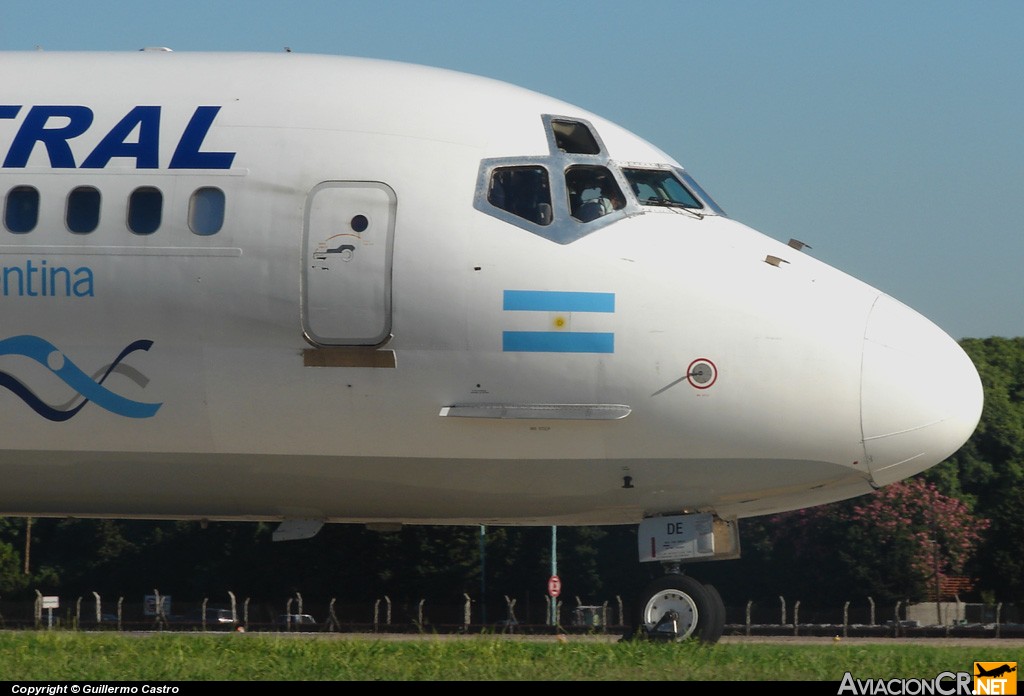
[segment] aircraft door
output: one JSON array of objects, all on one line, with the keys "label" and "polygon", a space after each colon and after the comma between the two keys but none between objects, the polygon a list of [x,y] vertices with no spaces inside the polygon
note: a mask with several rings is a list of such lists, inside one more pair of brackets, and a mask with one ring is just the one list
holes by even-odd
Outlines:
[{"label": "aircraft door", "polygon": [[326,346],[373,346],[385,342],[391,334],[391,281],[394,225],[397,199],[393,190],[382,182],[326,181],[313,188],[307,198],[303,242],[302,305],[303,331],[314,344]]}]

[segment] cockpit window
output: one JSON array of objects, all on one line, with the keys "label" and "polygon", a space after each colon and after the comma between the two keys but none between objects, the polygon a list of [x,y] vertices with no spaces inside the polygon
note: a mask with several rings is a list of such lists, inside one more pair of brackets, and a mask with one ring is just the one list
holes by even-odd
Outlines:
[{"label": "cockpit window", "polygon": [[560,151],[572,154],[585,154],[590,155],[599,154],[601,149],[590,129],[582,122],[551,119],[551,126],[555,139],[555,144]]},{"label": "cockpit window", "polygon": [[692,209],[700,209],[704,206],[682,183],[671,170],[651,169],[623,168],[623,172],[639,202],[644,205],[669,206],[674,206]]},{"label": "cockpit window", "polygon": [[493,170],[486,199],[492,205],[531,222],[541,225],[549,225],[552,220],[551,194],[547,170],[539,166],[517,166],[513,167],[498,167]]},{"label": "cockpit window", "polygon": [[484,214],[555,243],[565,245],[602,230],[620,221],[648,214],[661,216],[666,210],[699,220],[708,215],[726,215],[682,168],[670,162],[613,161],[601,137],[601,129],[581,118],[563,115],[540,114],[548,152],[516,155],[511,153],[481,160],[473,198],[473,207]]},{"label": "cockpit window", "polygon": [[625,199],[620,188],[611,173],[606,167],[590,165],[578,165],[567,168],[565,175],[567,192],[571,216],[582,222],[588,222],[625,207]]},{"label": "cockpit window", "polygon": [[728,217],[725,212],[706,192],[694,179],[690,174],[684,171],[678,171],[685,185],[692,191],[696,193],[706,205],[710,209],[716,214],[724,217]]}]

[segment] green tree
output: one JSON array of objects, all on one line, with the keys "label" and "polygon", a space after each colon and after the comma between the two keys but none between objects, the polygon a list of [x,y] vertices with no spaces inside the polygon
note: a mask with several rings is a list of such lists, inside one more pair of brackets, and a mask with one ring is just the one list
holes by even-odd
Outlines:
[{"label": "green tree", "polygon": [[11,544],[4,542],[0,542],[0,596],[6,596],[13,593],[17,594],[26,588],[29,579],[23,573],[22,559]]},{"label": "green tree", "polygon": [[985,402],[979,427],[969,441],[945,463],[928,472],[926,476],[937,483],[944,492],[962,499],[992,522],[973,568],[983,587],[1003,601],[1024,601],[1024,338],[967,339],[960,343],[976,365],[983,385]]}]

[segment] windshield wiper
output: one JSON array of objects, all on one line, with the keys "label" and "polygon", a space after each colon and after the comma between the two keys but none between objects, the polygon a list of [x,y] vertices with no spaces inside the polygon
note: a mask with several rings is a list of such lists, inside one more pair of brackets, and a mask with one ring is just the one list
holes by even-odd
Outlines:
[{"label": "windshield wiper", "polygon": [[662,198],[647,198],[640,201],[642,204],[669,208],[690,214],[698,219],[702,219],[703,215],[684,203]]}]

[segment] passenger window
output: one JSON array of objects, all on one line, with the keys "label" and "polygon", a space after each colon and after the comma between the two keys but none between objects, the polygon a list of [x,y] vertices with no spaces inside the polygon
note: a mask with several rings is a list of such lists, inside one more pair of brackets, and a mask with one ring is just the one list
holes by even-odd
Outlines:
[{"label": "passenger window", "polygon": [[625,207],[625,197],[610,171],[604,166],[578,165],[567,168],[565,176],[571,216],[582,222],[588,222]]},{"label": "passenger window", "polygon": [[39,207],[39,191],[31,186],[18,186],[9,191],[6,200],[4,214],[4,225],[11,233],[27,233],[34,229],[38,221]]},{"label": "passenger window", "polygon": [[137,234],[145,235],[152,234],[160,227],[162,212],[162,193],[154,187],[142,187],[135,190],[130,196],[128,210],[128,226],[131,231]]},{"label": "passenger window", "polygon": [[585,124],[578,122],[552,119],[551,127],[554,134],[556,146],[565,153],[578,154],[600,154],[600,148],[589,128]]},{"label": "passenger window", "polygon": [[212,187],[204,187],[196,190],[190,199],[189,214],[188,220],[190,228],[194,234],[206,236],[216,234],[222,228],[225,214],[225,195],[220,189]]},{"label": "passenger window", "polygon": [[74,233],[83,234],[91,233],[98,227],[100,208],[100,193],[96,188],[83,186],[73,189],[70,193],[67,200],[66,223],[69,230]]},{"label": "passenger window", "polygon": [[547,169],[537,166],[518,166],[494,168],[489,186],[487,200],[493,206],[540,225],[549,225],[552,220],[551,196]]}]

